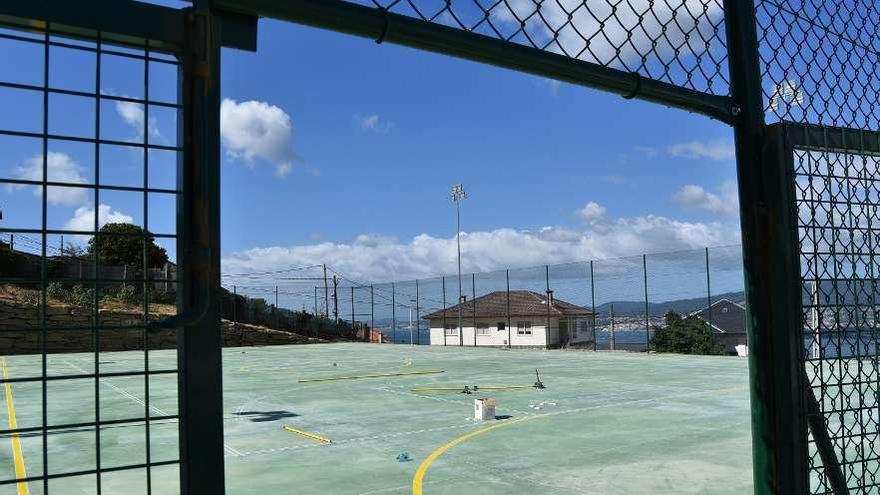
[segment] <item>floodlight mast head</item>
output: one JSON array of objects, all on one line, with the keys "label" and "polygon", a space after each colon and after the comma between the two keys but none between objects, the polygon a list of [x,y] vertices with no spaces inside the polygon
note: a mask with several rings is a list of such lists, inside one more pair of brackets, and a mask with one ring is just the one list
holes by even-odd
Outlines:
[{"label": "floodlight mast head", "polygon": [[467,198],[467,194],[464,190],[462,184],[456,184],[452,186],[450,196],[453,202],[457,203]]}]

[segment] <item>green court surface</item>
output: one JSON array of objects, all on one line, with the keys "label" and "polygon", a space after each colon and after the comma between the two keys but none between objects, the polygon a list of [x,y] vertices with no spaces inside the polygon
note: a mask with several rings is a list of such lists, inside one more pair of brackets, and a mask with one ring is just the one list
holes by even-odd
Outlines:
[{"label": "green court surface", "polygon": [[[733,357],[707,357],[594,352],[421,347],[399,345],[325,344],[224,349],[226,477],[229,494],[408,494],[413,492],[413,479],[425,459],[445,445],[447,449],[422,470],[424,495],[497,494],[749,493],[751,489],[751,445],[746,360]],[[95,428],[65,428],[48,436],[49,473],[71,472],[95,467]],[[95,381],[87,380],[49,382],[49,424],[94,421]],[[103,379],[99,387],[101,420],[132,418],[145,415],[144,377]],[[101,467],[145,463],[146,457],[145,425],[121,425],[100,429]],[[42,425],[41,384],[13,383],[12,391],[18,428]],[[172,460],[177,456],[176,421],[162,419],[150,423],[150,456],[153,461]],[[150,415],[174,414],[176,407],[176,374],[150,376]],[[102,473],[102,494],[146,493],[147,471],[140,469]],[[95,366],[92,354],[49,355],[48,373],[86,373]],[[452,392],[412,392],[412,388],[525,385],[534,383],[537,367],[546,389],[495,390],[468,395]],[[101,372],[144,369],[143,352],[120,352],[101,355]],[[42,440],[39,433],[21,438],[21,456],[29,474],[42,473]],[[52,480],[49,493],[95,494],[95,475]],[[154,467],[149,473],[153,494],[176,493],[177,468],[173,466]],[[8,357],[9,377],[40,376],[39,357]],[[497,420],[474,421],[473,400],[482,396],[498,399]],[[14,443],[9,436],[0,439],[0,459],[6,480],[15,476]],[[426,371],[445,373],[298,383],[312,378]],[[172,368],[176,363],[173,351],[150,352],[150,369]],[[330,444],[286,430],[285,426],[332,440]],[[488,427],[505,424],[498,428],[471,436],[450,447],[450,442]],[[7,406],[0,411],[0,428],[9,428]],[[0,494],[20,494],[15,485],[1,485]],[[41,482],[30,482],[28,494],[42,493]],[[401,462],[396,457],[406,452],[412,460]]]}]

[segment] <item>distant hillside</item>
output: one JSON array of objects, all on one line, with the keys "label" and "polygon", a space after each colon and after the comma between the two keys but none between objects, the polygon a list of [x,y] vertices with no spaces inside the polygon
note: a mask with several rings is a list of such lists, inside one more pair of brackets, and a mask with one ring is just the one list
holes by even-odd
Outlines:
[{"label": "distant hillside", "polygon": [[[672,311],[684,314],[692,312],[706,307],[707,301],[706,297],[697,297],[699,298],[684,299],[669,301],[658,303],[649,303],[648,307],[649,315],[659,317],[664,316],[667,312]],[[631,316],[644,315],[645,307],[644,301],[613,301],[596,307],[597,312],[602,316],[608,316],[610,312],[610,306],[614,303],[614,308],[615,316]],[[744,291],[739,291],[712,295],[712,300],[716,301],[723,298],[739,303],[744,302]]]}]

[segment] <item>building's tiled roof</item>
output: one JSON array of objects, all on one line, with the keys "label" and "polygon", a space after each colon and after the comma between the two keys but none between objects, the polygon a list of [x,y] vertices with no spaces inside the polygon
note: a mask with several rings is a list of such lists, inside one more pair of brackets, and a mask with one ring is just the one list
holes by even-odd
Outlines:
[{"label": "building's tiled roof", "polygon": [[[711,321],[714,331],[732,334],[746,334],[745,308],[742,306],[727,299],[720,299],[712,304],[709,308],[704,308],[691,314],[705,321]],[[709,310],[711,307],[711,315]]]},{"label": "building's tiled roof", "polygon": [[[508,291],[497,291],[476,298],[463,304],[451,306],[445,310],[445,318],[458,318],[460,305],[462,315],[467,318],[473,318],[476,310],[476,317],[508,317]],[[535,292],[523,290],[509,291],[509,315],[513,317],[539,317],[548,315],[547,300],[547,295]],[[586,308],[554,298],[549,311],[550,316],[590,316],[594,313]],[[444,317],[444,311],[440,310],[424,316],[423,319],[440,319]]]}]

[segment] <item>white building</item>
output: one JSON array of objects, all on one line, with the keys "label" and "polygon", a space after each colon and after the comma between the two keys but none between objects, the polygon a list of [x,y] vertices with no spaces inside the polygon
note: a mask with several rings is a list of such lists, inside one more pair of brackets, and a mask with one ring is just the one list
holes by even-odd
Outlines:
[{"label": "white building", "polygon": [[[554,298],[552,290],[545,294],[530,291],[519,290],[493,292],[423,317],[430,322],[430,345],[462,346],[531,347],[542,348],[565,347],[572,345],[591,345],[594,340],[595,314],[589,309]],[[463,327],[458,326],[460,313]]]}]

